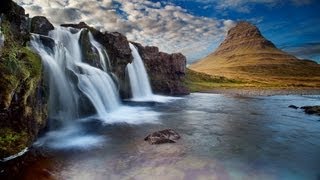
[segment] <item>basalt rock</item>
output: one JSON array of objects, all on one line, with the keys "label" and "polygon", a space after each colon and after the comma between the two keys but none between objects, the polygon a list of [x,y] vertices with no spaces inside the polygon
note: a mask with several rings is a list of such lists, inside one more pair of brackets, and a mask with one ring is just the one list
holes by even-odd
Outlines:
[{"label": "basalt rock", "polygon": [[300,108],[294,105],[289,105],[288,107],[293,109],[297,109]]},{"label": "basalt rock", "polygon": [[48,32],[54,29],[54,26],[50,23],[46,17],[40,16],[36,16],[31,19],[31,30],[29,30],[33,33],[34,33],[47,36],[50,33]]},{"label": "basalt rock", "polygon": [[305,110],[303,111],[307,114],[311,114],[318,115],[320,116],[320,106],[304,106],[300,108]]},{"label": "basalt rock", "polygon": [[153,92],[158,94],[173,95],[184,95],[189,93],[188,89],[187,89],[183,83],[185,77],[186,71],[186,60],[185,56],[180,53],[168,54],[169,53],[160,52],[157,47],[148,46],[144,47],[138,43],[133,43],[137,47],[142,59],[143,59],[145,65],[149,76]]},{"label": "basalt rock", "polygon": [[10,22],[10,31],[13,35],[13,36],[17,43],[26,45],[25,44],[30,38],[29,34],[28,21],[28,15],[25,14],[25,10],[14,2],[10,0],[5,0],[1,2],[0,13],[2,21],[6,21]]},{"label": "basalt rock", "polygon": [[171,143],[175,143],[175,141],[181,138],[179,134],[175,131],[171,129],[167,129],[159,131],[158,131],[151,134],[146,137],[145,138],[144,140],[149,142],[151,144],[158,144]]}]

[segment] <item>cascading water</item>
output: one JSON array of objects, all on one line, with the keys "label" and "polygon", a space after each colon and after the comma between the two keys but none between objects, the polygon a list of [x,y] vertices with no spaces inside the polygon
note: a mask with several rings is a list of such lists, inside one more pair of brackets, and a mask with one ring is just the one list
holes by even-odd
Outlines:
[{"label": "cascading water", "polygon": [[[41,42],[39,37],[35,36],[31,44],[36,50],[42,58],[45,70],[49,80],[50,93],[49,102],[49,108],[50,116],[56,119],[74,119],[79,118],[79,96],[78,89],[89,99],[97,112],[98,116],[102,117],[107,115],[107,113],[117,108],[120,104],[119,95],[116,86],[114,82],[108,73],[105,59],[106,55],[105,51],[99,43],[95,41],[89,32],[90,43],[97,49],[102,67],[105,71],[89,65],[89,64],[82,62],[82,54],[79,42],[81,31],[73,33],[67,28],[58,27],[49,33],[50,37],[55,40],[56,44],[53,51],[48,51]],[[77,76],[76,80],[71,76]],[[74,28],[73,31],[77,31]]]},{"label": "cascading water", "polygon": [[132,52],[132,54],[133,58],[134,58],[132,63],[127,65],[127,70],[129,77],[133,99],[133,100],[144,101],[148,101],[153,100],[153,95],[148,76],[143,62],[141,57],[140,56],[138,51],[134,45],[130,43],[129,45]]},{"label": "cascading water", "polygon": [[49,38],[33,34],[33,38],[30,44],[38,53],[42,59],[46,79],[48,82],[50,91],[49,100],[49,118],[54,122],[58,121],[62,124],[60,129],[55,129],[47,134],[41,142],[48,142],[51,147],[60,148],[67,146],[75,147],[80,146],[88,146],[102,142],[101,138],[95,136],[83,135],[84,131],[76,122],[76,119],[85,118],[81,117],[80,107],[88,105],[79,103],[81,96],[85,95],[92,105],[97,113],[94,117],[100,119],[107,119],[109,114],[120,106],[120,100],[117,88],[114,81],[108,71],[110,67],[109,63],[105,63],[107,55],[105,49],[95,40],[89,32],[89,39],[92,46],[97,50],[103,70],[92,66],[82,61],[82,55],[81,48],[79,44],[79,39],[82,31],[70,28],[57,27],[49,33],[49,37],[56,42],[52,49],[45,46],[41,38]]},{"label": "cascading water", "polygon": [[94,38],[91,32],[89,32],[89,39],[92,45],[93,46],[97,49],[100,59],[100,63],[104,71],[106,72],[111,70],[110,60],[108,55],[106,51]]}]

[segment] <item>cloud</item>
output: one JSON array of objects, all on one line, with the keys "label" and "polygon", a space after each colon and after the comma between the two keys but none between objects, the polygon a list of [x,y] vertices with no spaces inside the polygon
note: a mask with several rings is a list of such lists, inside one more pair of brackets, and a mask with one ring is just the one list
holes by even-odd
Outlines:
[{"label": "cloud", "polygon": [[320,62],[320,42],[315,42],[311,43],[299,44],[298,45],[286,47],[287,48],[283,48],[283,50],[288,52],[302,59],[312,59],[318,61],[319,64]]},{"label": "cloud", "polygon": [[171,3],[161,2],[154,2],[146,0],[132,0],[130,1],[124,0],[54,0],[15,0],[18,4],[22,5],[31,16],[40,15],[46,16],[53,24],[72,23],[77,23],[82,21],[101,30],[113,31],[117,31],[126,35],[129,40],[140,42],[144,45],[151,45],[158,46],[163,51],[171,53],[174,52],[181,52],[186,55],[189,60],[198,59],[201,55],[203,56],[212,51],[213,44],[217,44],[224,36],[226,32],[234,23],[232,20],[217,19],[197,16],[191,14],[181,7]]},{"label": "cloud", "polygon": [[271,7],[286,5],[290,4],[291,5],[299,6],[306,5],[310,4],[316,0],[169,0],[172,2],[196,2],[204,5],[204,7],[208,8],[209,6],[213,6],[216,10],[221,11],[232,10],[238,12],[245,13],[249,13],[253,9],[255,5],[262,5],[266,6]]}]

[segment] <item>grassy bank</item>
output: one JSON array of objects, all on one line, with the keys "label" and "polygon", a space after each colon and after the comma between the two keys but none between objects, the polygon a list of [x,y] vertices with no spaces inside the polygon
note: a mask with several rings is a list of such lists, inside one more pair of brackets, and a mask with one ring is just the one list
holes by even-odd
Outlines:
[{"label": "grassy bank", "polygon": [[186,74],[185,84],[191,92],[209,92],[212,90],[217,90],[220,92],[224,90],[230,90],[234,89],[243,90],[250,91],[248,90],[260,91],[269,90],[273,91],[274,90],[278,91],[284,90],[293,91],[297,90],[301,91],[306,90],[315,90],[320,89],[320,85],[319,85],[317,80],[309,79],[310,80],[305,79],[305,81],[301,83],[301,79],[297,80],[295,78],[277,79],[272,79],[264,78],[258,79],[256,78],[252,79],[248,78],[234,79],[228,78],[221,76],[215,76],[202,73],[189,69],[187,69]]}]

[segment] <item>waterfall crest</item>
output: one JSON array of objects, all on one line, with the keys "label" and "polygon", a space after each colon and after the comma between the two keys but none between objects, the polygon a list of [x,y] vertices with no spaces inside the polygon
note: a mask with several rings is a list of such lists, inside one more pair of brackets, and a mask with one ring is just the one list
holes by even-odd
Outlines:
[{"label": "waterfall crest", "polygon": [[133,58],[134,58],[132,63],[127,65],[127,70],[129,77],[133,99],[133,100],[142,101],[149,101],[153,99],[153,95],[149,79],[144,64],[140,55],[138,51],[134,45],[130,43],[129,42],[130,50],[131,48]]}]

